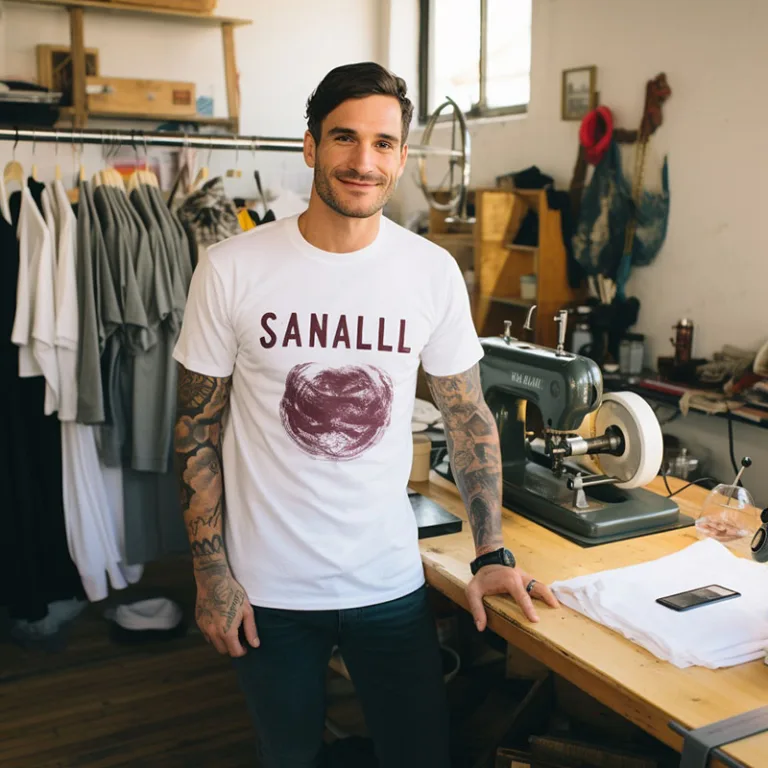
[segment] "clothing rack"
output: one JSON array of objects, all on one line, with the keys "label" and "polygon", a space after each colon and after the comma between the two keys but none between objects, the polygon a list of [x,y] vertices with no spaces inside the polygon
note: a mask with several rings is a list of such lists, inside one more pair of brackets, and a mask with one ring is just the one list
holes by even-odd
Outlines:
[{"label": "clothing rack", "polygon": [[[106,147],[126,146],[135,148],[162,147],[219,150],[297,152],[303,151],[303,139],[249,136],[191,135],[184,133],[106,130],[72,130],[16,128],[0,128],[0,140],[17,142],[62,143],[81,145],[100,145]],[[445,156],[461,160],[465,157],[462,150],[416,145],[409,145],[409,154],[420,156],[431,154]]]}]

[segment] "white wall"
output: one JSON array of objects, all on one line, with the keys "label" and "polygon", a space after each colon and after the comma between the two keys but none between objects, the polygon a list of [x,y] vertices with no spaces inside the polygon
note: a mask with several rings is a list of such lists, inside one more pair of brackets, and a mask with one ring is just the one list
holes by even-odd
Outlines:
[{"label": "white wall", "polygon": [[[235,35],[241,94],[241,132],[248,135],[302,137],[305,128],[304,111],[307,98],[325,73],[335,66],[353,61],[378,59],[383,48],[381,8],[379,0],[324,0],[320,3],[297,0],[220,0],[216,14],[254,19],[253,25],[236,28]],[[195,82],[199,93],[213,95],[216,116],[225,116],[227,105],[220,29],[191,23],[85,11],[85,45],[99,49],[101,74],[119,77],[159,78]],[[36,78],[36,44],[41,43],[69,45],[68,13],[54,8],[24,6],[0,0],[0,75],[29,79]],[[241,154],[237,162],[243,170],[243,182],[228,182],[231,194],[256,194],[250,169],[258,166],[268,186],[306,184],[311,180],[300,155],[261,153],[255,158]],[[41,172],[53,165],[53,147],[38,146],[35,157]],[[215,153],[211,163],[213,171],[233,166],[235,153]],[[99,148],[86,148],[86,165],[90,172],[99,162]],[[0,163],[6,163],[11,147],[0,144]],[[27,162],[32,148],[19,146],[19,158]],[[93,127],[116,127],[116,123],[91,123]],[[135,127],[150,129],[152,124],[144,123]]]},{"label": "white wall", "polygon": [[[634,271],[628,288],[642,303],[638,329],[650,336],[649,360],[670,352],[671,326],[682,316],[690,316],[696,324],[695,353],[706,357],[730,342],[752,349],[768,337],[768,321],[763,310],[768,273],[768,228],[761,225],[768,200],[763,184],[768,172],[768,148],[765,137],[768,114],[764,78],[768,65],[765,31],[768,27],[768,3],[758,0],[647,0],[632,2],[612,0],[534,0],[531,102],[527,116],[473,124],[473,185],[493,184],[497,175],[535,164],[554,177],[559,189],[567,189],[577,154],[578,123],[560,120],[561,74],[564,68],[596,64],[601,102],[612,109],[620,127],[637,128],[641,116],[646,80],[665,71],[673,93],[664,108],[664,124],[651,141],[646,167],[646,187],[659,189],[662,157],[669,154],[671,189],[671,218],[666,243],[652,266]],[[391,0],[399,9],[405,34],[392,33],[390,59],[416,92],[417,80],[408,0]],[[400,189],[399,209],[406,212],[425,207],[423,197],[407,173]],[[632,153],[624,153],[625,173],[632,172]],[[421,132],[415,130],[411,141],[418,142]]]}]

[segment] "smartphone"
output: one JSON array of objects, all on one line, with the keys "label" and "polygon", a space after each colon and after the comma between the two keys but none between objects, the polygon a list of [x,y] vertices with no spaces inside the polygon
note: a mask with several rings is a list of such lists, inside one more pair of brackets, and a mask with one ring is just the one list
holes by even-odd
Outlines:
[{"label": "smartphone", "polygon": [[741,596],[739,592],[717,585],[711,585],[659,598],[655,602],[676,611],[685,611],[712,603],[735,598]]}]

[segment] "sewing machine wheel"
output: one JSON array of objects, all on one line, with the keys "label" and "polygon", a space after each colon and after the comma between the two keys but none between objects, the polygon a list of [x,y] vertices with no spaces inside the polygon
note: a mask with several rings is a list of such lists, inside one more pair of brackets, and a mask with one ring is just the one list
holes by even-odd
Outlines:
[{"label": "sewing machine wheel", "polygon": [[637,488],[647,485],[657,476],[663,460],[663,439],[661,429],[654,411],[642,397],[632,392],[607,393],[596,412],[592,428],[594,435],[603,435],[610,426],[618,427],[623,434],[626,448],[621,456],[602,454],[594,456],[603,473],[620,478],[620,482],[615,485],[620,488]]}]

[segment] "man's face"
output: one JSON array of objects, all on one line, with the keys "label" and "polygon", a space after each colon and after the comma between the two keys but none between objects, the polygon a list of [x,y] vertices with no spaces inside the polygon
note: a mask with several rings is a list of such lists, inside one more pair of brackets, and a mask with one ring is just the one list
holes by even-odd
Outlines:
[{"label": "man's face", "polygon": [[305,136],[305,157],[309,165],[314,168],[314,185],[319,196],[331,209],[344,216],[356,218],[367,218],[381,210],[394,192],[398,180],[403,173],[408,148],[401,143],[402,127],[401,109],[397,98],[381,95],[373,95],[359,99],[348,99],[331,112],[323,119],[321,140],[318,146],[309,132]]}]

